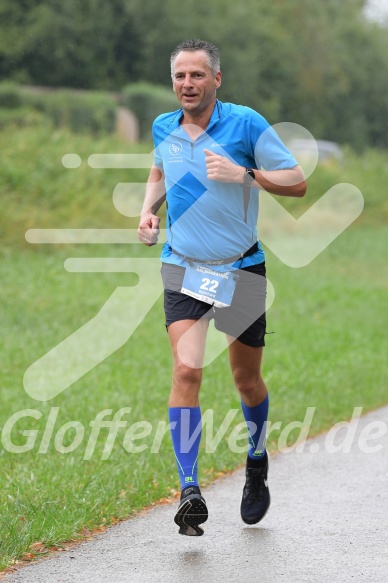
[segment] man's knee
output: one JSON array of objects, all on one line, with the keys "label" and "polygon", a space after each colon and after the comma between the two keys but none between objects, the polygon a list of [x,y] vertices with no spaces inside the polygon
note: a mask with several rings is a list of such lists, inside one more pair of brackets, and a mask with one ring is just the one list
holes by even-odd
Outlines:
[{"label": "man's knee", "polygon": [[254,374],[250,371],[242,368],[238,368],[233,371],[233,377],[235,386],[239,393],[243,395],[248,397],[252,396],[257,393],[259,387],[259,383],[260,375]]},{"label": "man's knee", "polygon": [[174,363],[173,378],[174,382],[180,385],[188,385],[199,388],[201,383],[202,377],[202,369],[193,367],[190,366],[180,360]]},{"label": "man's knee", "polygon": [[242,397],[249,400],[256,396],[259,390],[259,386],[258,383],[257,383],[251,382],[253,383],[245,383],[237,384],[235,383],[236,388]]}]

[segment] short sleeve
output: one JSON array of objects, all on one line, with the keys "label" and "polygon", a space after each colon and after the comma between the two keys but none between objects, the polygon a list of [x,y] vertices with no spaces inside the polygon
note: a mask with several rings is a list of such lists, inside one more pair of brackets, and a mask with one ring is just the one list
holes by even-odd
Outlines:
[{"label": "short sleeve", "polygon": [[269,124],[265,118],[253,110],[250,110],[251,114],[249,128],[249,138],[254,151],[254,157],[258,168],[263,168],[266,170],[275,170],[294,168],[298,163],[292,154],[284,144],[274,129]]},{"label": "short sleeve", "polygon": [[152,133],[154,145],[154,165],[163,172],[163,161],[161,155],[159,146],[160,142],[160,138],[158,136],[158,129],[156,124],[154,121],[152,128]]}]

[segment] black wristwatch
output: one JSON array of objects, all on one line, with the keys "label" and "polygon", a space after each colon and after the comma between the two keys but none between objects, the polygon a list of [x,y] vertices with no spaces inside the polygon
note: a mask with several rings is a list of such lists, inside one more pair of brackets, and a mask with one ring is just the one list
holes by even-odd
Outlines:
[{"label": "black wristwatch", "polygon": [[254,170],[250,168],[245,168],[245,171],[243,179],[244,184],[249,186],[255,181],[255,177]]}]

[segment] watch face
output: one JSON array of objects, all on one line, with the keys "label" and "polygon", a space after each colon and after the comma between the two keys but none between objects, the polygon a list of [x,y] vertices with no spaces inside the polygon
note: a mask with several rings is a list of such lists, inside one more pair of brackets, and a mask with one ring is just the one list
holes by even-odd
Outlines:
[{"label": "watch face", "polygon": [[255,178],[254,173],[252,169],[246,169],[246,171],[244,174],[244,183],[247,184],[251,184],[254,182]]}]

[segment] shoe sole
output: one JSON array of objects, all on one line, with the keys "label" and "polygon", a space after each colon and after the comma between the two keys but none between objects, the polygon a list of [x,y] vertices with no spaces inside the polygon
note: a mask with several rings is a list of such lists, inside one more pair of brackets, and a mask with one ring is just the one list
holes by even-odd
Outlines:
[{"label": "shoe sole", "polygon": [[174,521],[179,527],[179,534],[189,536],[202,536],[205,532],[197,525],[204,523],[208,518],[208,512],[206,504],[203,498],[198,495],[194,495],[192,496],[188,496],[181,504],[178,509],[176,516],[174,517]]},{"label": "shoe sole", "polygon": [[257,524],[262,521],[267,514],[270,508],[270,504],[271,500],[269,500],[269,503],[267,508],[265,512],[259,519],[251,520],[247,519],[249,520],[244,519],[241,513],[240,511],[241,517],[242,519],[245,524],[252,525]]}]

